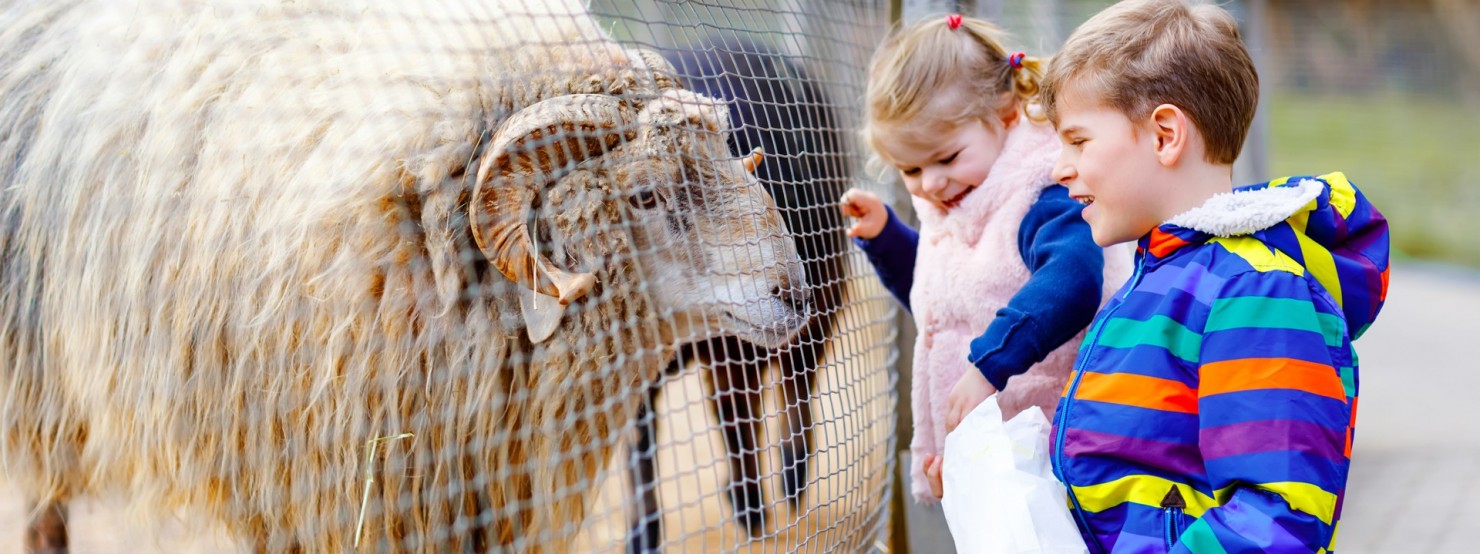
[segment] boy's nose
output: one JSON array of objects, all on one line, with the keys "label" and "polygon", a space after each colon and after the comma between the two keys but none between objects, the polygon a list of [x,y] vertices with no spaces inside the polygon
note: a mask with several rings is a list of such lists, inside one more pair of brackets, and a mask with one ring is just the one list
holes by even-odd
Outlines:
[{"label": "boy's nose", "polygon": [[1067,163],[1064,159],[1060,158],[1055,164],[1052,171],[1051,176],[1054,181],[1065,185],[1076,176],[1076,172],[1071,164]]}]

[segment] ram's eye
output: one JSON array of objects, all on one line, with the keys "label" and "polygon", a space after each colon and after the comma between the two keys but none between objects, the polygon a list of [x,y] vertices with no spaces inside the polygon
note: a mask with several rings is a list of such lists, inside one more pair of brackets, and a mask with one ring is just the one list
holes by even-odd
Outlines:
[{"label": "ram's eye", "polygon": [[629,198],[629,201],[634,208],[646,210],[656,208],[659,203],[659,199],[655,190],[651,188],[644,188]]}]

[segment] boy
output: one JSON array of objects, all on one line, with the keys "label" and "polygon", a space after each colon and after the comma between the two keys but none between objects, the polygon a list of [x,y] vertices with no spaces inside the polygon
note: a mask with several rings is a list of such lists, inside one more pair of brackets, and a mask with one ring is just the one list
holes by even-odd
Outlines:
[{"label": "boy", "polygon": [[1387,223],[1341,174],[1279,180],[1234,190],[1231,169],[1256,109],[1259,79],[1231,16],[1219,7],[1178,0],[1133,0],[1114,5],[1082,25],[1053,60],[1043,85],[1045,109],[1065,146],[1053,174],[1081,204],[1095,241],[1102,246],[1138,240],[1135,275],[1096,316],[1058,408],[1051,446],[1054,472],[1067,486],[1075,519],[1092,552],[1314,552],[1331,550],[1347,478],[1357,393],[1356,356],[1351,344],[1373,321],[1386,293],[1388,248]]}]

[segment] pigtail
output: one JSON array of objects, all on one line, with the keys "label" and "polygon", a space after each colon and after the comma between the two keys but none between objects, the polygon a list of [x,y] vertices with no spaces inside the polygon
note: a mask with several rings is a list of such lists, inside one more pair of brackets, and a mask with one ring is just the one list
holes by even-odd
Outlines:
[{"label": "pigtail", "polygon": [[[978,63],[984,64],[984,75],[996,75],[996,81],[976,87],[975,93],[981,98],[993,98],[1010,90],[1020,102],[1021,108],[1029,120],[1042,123],[1047,121],[1040,99],[1041,85],[1048,63],[1046,59],[1030,57],[1021,52],[1011,53],[1005,49],[1005,44],[1011,42],[1010,34],[988,21],[974,18],[964,18],[957,32],[965,31],[981,49],[983,57]],[[995,106],[979,106],[978,113],[990,111]]]},{"label": "pigtail", "polygon": [[1025,114],[1029,119],[1038,122],[1044,122],[1048,119],[1044,111],[1041,100],[1042,83],[1048,61],[1040,58],[1024,56],[1019,63],[1019,67],[1010,67],[1009,71],[1013,92],[1021,100]]}]

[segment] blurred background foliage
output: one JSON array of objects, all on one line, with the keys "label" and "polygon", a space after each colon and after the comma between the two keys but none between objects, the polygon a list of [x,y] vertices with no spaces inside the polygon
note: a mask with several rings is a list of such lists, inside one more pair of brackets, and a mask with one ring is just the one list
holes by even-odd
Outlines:
[{"label": "blurred background foliage", "polygon": [[1272,173],[1284,174],[1341,169],[1363,189],[1391,221],[1396,252],[1410,256],[1480,267],[1480,137],[1480,0],[1322,0],[1272,2],[1264,23],[1268,26],[1264,100],[1269,118],[1269,147]]}]

